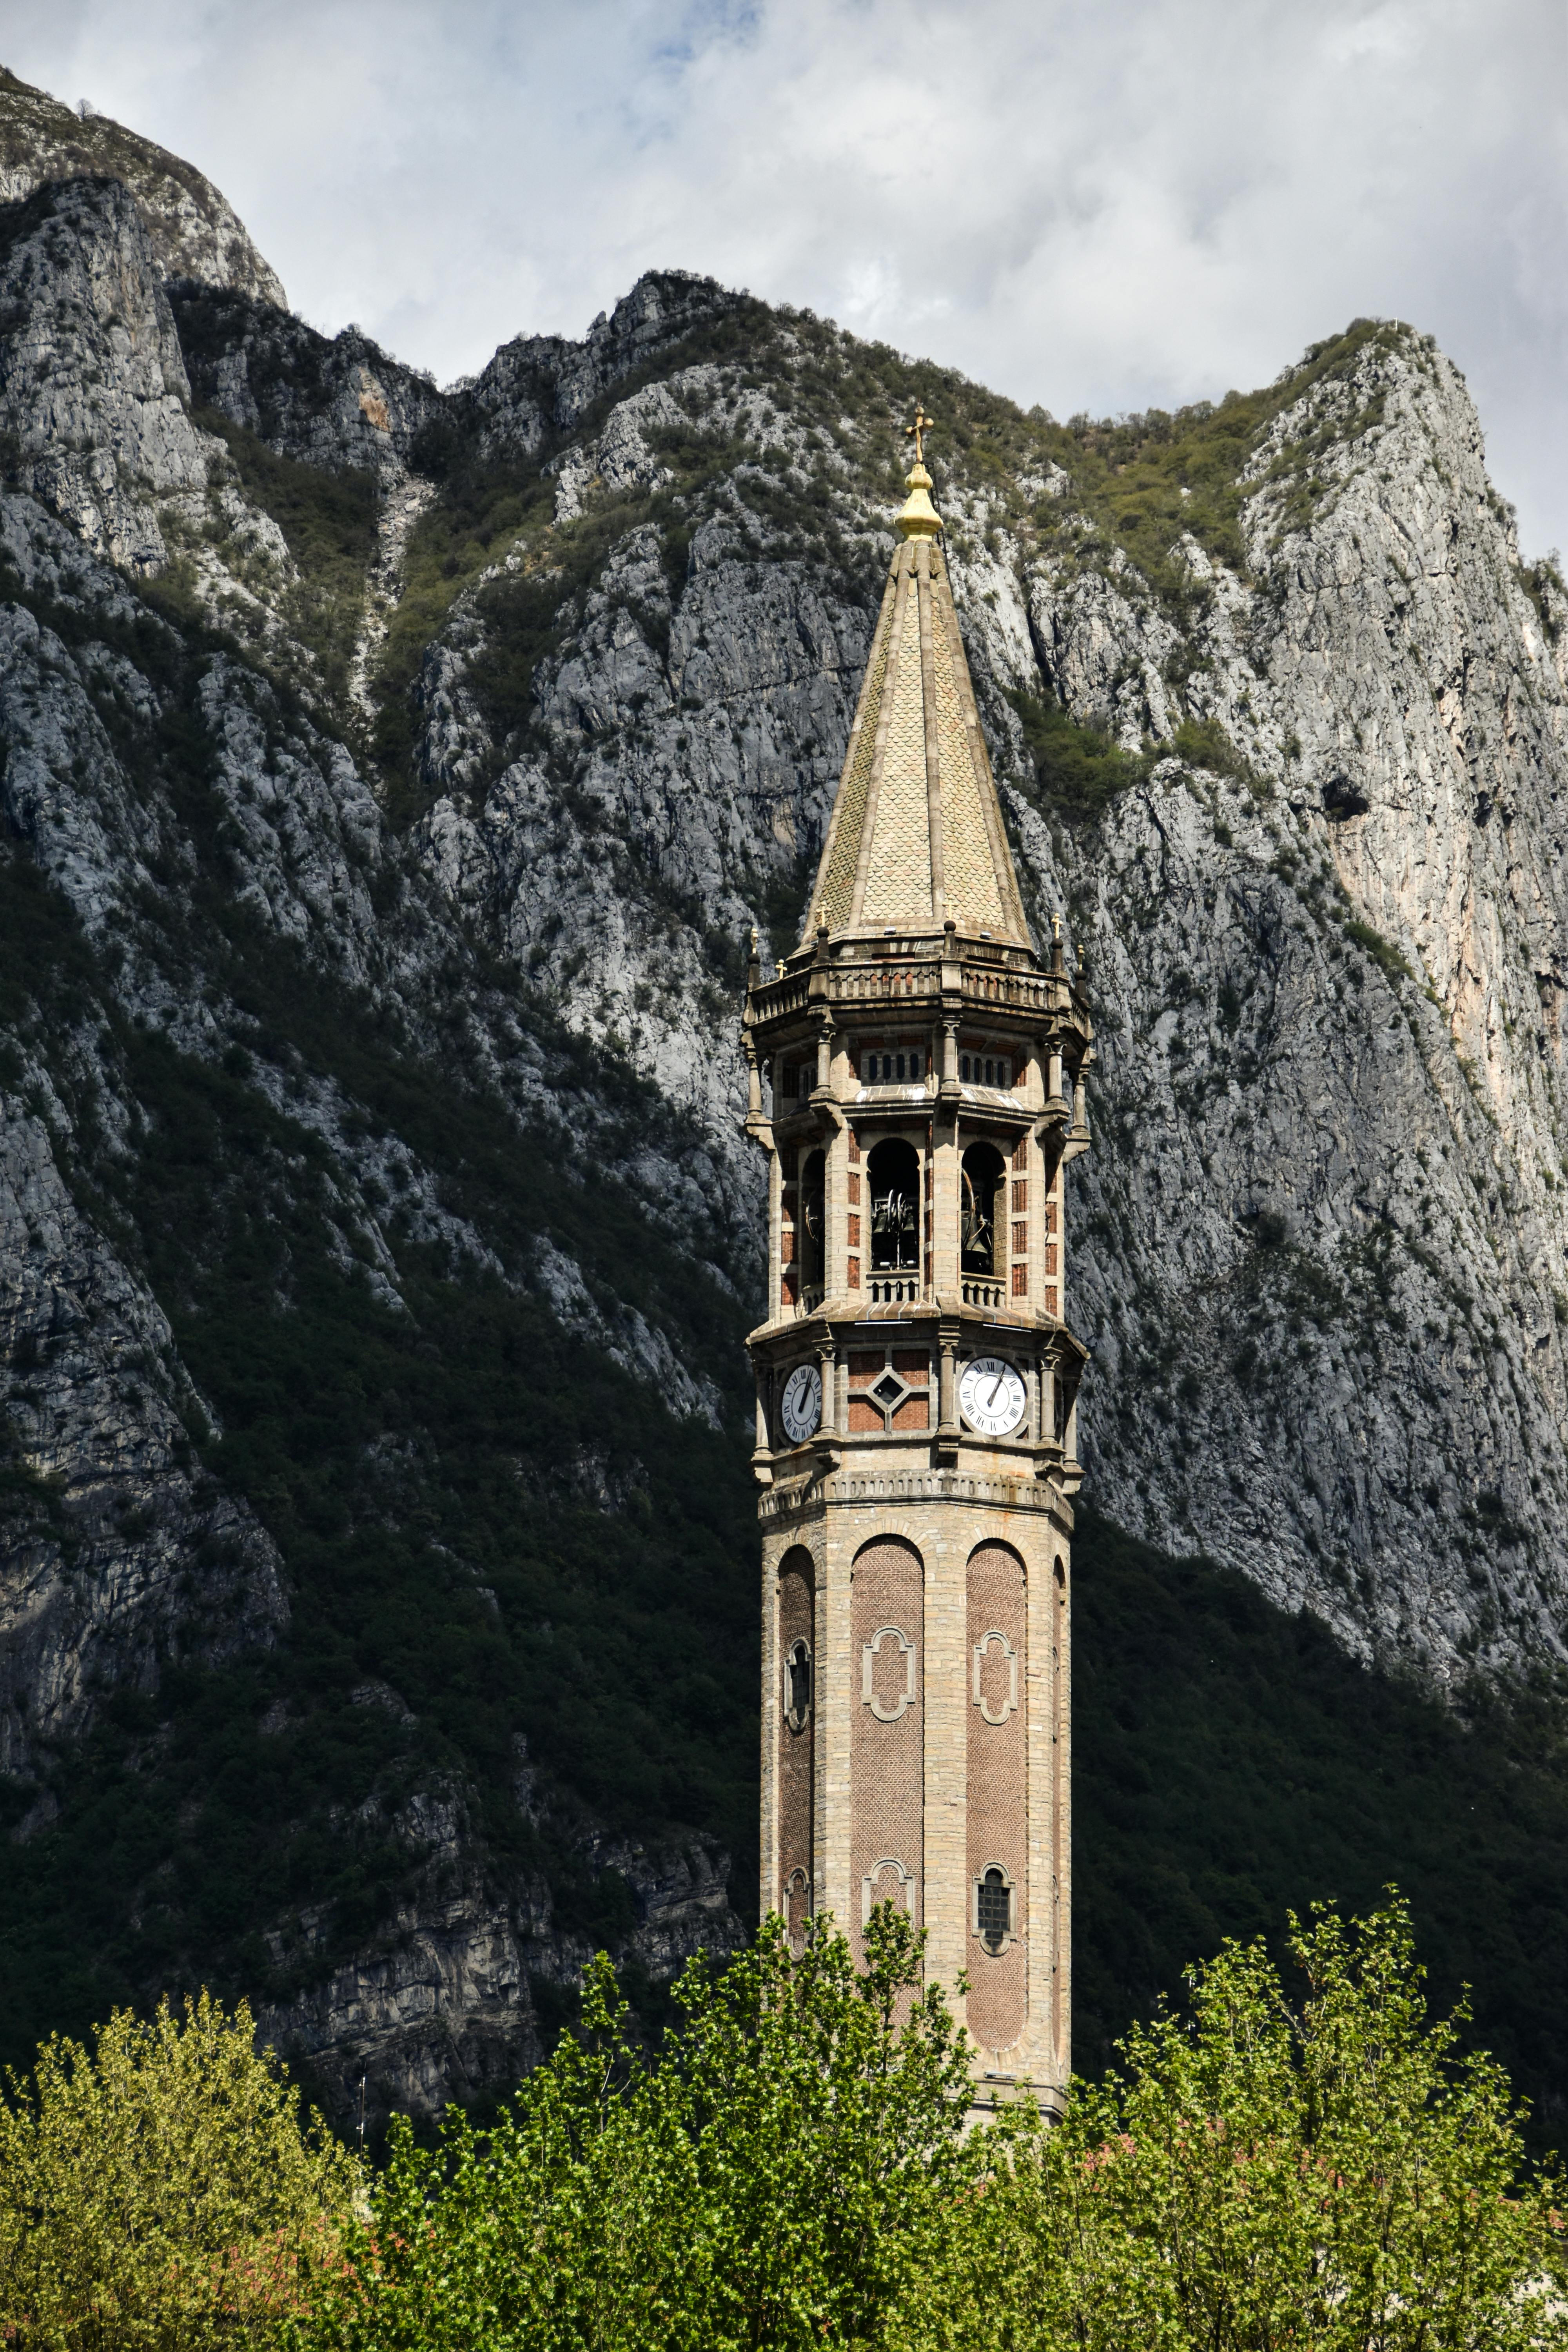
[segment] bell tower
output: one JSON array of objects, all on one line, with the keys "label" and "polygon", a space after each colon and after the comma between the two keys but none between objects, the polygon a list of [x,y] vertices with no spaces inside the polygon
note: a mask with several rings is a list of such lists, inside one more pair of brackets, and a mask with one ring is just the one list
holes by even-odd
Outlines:
[{"label": "bell tower", "polygon": [[744,1019],[752,1133],[769,1160],[767,1316],[752,1336],[763,1552],[762,1902],[798,1937],[810,1913],[827,1910],[856,1944],[876,1902],[899,1903],[927,1933],[927,1968],[953,1994],[976,2047],[976,2107],[1025,2089],[1052,2103],[1070,2066],[1069,1629],[1077,1391],[1087,1351],[1065,1323],[1064,1170],[1089,1143],[1083,1102],[1092,1027],[1058,939],[1042,956],[1030,940],[946,572],[918,411],[909,490],[802,943],[770,975],[753,955]]}]

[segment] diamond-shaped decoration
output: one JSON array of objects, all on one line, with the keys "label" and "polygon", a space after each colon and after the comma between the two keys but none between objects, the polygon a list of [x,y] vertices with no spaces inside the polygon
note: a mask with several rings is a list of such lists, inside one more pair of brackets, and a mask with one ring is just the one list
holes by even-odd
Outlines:
[{"label": "diamond-shaped decoration", "polygon": [[870,1394],[885,1409],[891,1410],[900,1400],[904,1392],[904,1384],[890,1370],[884,1372],[870,1391]]}]

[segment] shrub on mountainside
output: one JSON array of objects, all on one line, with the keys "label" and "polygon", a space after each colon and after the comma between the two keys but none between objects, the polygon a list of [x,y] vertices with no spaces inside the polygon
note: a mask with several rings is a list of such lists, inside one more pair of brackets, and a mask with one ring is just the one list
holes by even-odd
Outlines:
[{"label": "shrub on mountainside", "polygon": [[89,2050],[57,2036],[44,2045],[29,2082],[8,2075],[8,2095],[0,2096],[0,2340],[26,2352],[173,2352],[178,2347],[271,2345],[285,2316],[301,2311],[320,2290],[359,2185],[358,2166],[313,2116],[302,2122],[297,2095],[268,2053],[258,2057],[247,2006],[228,2014],[205,1992],[176,2017],[165,2000],[149,2022],[117,2011]]},{"label": "shrub on mountainside", "polygon": [[1159,2346],[1163,2352],[1425,2352],[1427,2347],[1534,2347],[1561,2343],[1562,2226],[1547,2181],[1528,2178],[1507,2079],[1488,2057],[1458,2054],[1454,2020],[1427,2022],[1407,1916],[1398,1904],[1362,1924],[1322,1910],[1290,1937],[1298,1991],[1258,1945],[1231,1945],[1190,1977],[1191,2007],[1129,2035],[1121,2073],[1074,2091],[1056,2129],[1024,2107],[964,2138],[964,2049],[936,1989],[920,1985],[921,1937],[890,1907],[874,1913],[866,1977],[826,1926],[794,1958],[776,1921],[724,1975],[694,1962],[677,1990],[687,2020],[653,2066],[633,2042],[606,1965],[594,1973],[583,2042],[567,2037],[491,2135],[479,2137],[455,2110],[432,2152],[397,2132],[371,2222],[352,2231],[341,2284],[302,2332],[316,2352],[463,2352],[469,2347],[689,2352],[898,2344],[902,2352],[945,2352],[984,2342],[1040,2352]]}]

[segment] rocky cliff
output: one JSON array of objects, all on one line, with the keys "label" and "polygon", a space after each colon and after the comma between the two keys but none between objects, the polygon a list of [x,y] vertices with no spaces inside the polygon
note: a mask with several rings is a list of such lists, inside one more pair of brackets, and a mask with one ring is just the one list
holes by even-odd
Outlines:
[{"label": "rocky cliff", "polygon": [[679,272],[647,278],[581,342],[521,339],[447,393],[353,334],[319,337],[226,245],[174,251],[133,173],[42,181],[0,213],[0,733],[5,740],[0,1327],[9,1381],[0,1737],[14,1840],[19,2039],[55,2021],[61,1952],[75,1952],[83,2002],[207,1974],[247,1987],[339,2095],[368,2072],[376,2105],[492,2091],[542,2046],[595,1941],[650,1986],[696,1945],[733,1942],[754,1798],[752,1586],[739,1350],[758,1275],[756,1174],[738,1138],[737,992],[748,928],[792,945],[836,783],[883,567],[904,408],[925,399],[963,621],[1030,908],[1087,961],[1101,1044],[1068,1261],[1072,1318],[1095,1349],[1083,1428],[1098,1507],[1168,1552],[1205,1551],[1365,1659],[1450,1688],[1557,1666],[1563,1646],[1568,1182],[1561,1155],[1565,601],[1552,572],[1522,563],[1461,380],[1419,334],[1359,322],[1258,393],[1179,415],[1068,424]]},{"label": "rocky cliff", "polygon": [[129,189],[145,229],[152,261],[161,277],[230,288],[283,309],[284,288],[221,193],[194,166],[83,103],[76,110],[0,68],[0,201],[15,202],[50,182],[85,176],[112,178]]},{"label": "rocky cliff", "polygon": [[[1359,328],[1232,412],[1063,430],[944,385],[953,444],[943,485],[973,655],[1037,915],[1065,908],[1094,975],[1103,1039],[1097,1089],[1104,1136],[1079,1224],[1077,1311],[1099,1360],[1085,1422],[1097,1491],[1122,1522],[1163,1545],[1235,1561],[1287,1607],[1312,1606],[1359,1654],[1411,1657],[1437,1675],[1562,1654],[1564,1626],[1562,1077],[1563,596],[1551,572],[1526,572],[1457,373],[1418,335]],[[756,322],[747,367],[689,364],[628,394],[550,458],[553,507],[455,601],[411,688],[429,869],[520,963],[549,954],[573,1025],[626,1038],[647,1068],[721,1130],[737,1079],[722,1010],[702,999],[702,964],[753,915],[773,915],[780,944],[821,837],[867,634],[855,581],[875,576],[876,488],[905,371],[881,356],[871,425],[857,375],[878,365],[814,321]],[[620,502],[624,513],[561,640],[536,658],[524,728],[488,691],[531,562]]]}]

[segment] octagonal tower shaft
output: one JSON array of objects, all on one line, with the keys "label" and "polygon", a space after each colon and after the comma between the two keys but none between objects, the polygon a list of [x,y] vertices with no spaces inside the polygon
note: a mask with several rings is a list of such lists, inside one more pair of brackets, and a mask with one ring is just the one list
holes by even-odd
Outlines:
[{"label": "octagonal tower shaft", "polygon": [[1043,957],[1031,940],[982,732],[924,467],[918,454],[802,943],[767,977],[753,955],[744,1020],[752,1134],[769,1159],[767,1315],[752,1337],[763,1564],[762,1902],[801,1937],[808,1915],[829,1911],[858,1946],[875,1902],[900,1903],[927,1932],[927,1969],[947,1987],[976,2044],[976,2105],[1026,2090],[1054,2102],[1070,2070],[1070,1567],[1077,1391],[1087,1352],[1066,1323],[1065,1169],[1088,1145],[1084,1082],[1094,1055],[1088,1007],[1056,941]]}]

